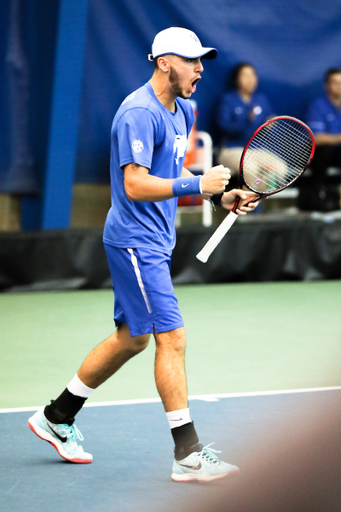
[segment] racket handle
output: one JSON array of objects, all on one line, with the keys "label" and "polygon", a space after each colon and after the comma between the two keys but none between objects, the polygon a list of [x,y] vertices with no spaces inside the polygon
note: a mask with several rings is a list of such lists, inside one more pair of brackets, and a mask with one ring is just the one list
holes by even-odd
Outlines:
[{"label": "racket handle", "polygon": [[212,235],[200,252],[195,256],[200,262],[206,263],[209,257],[218,245],[222,239],[232,226],[238,217],[238,214],[234,213],[235,212],[230,212],[225,218]]}]

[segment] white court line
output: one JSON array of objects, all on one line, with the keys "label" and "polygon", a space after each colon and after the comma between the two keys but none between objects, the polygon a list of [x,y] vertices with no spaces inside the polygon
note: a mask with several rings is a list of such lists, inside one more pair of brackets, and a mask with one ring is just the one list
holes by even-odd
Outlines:
[{"label": "white court line", "polygon": [[[281,390],[269,391],[253,392],[231,393],[200,395],[190,395],[188,400],[198,400],[210,402],[217,401],[221,398],[238,398],[258,396],[266,396],[288,394],[330,391],[341,391],[341,386],[336,386],[334,387],[310,388],[305,388]],[[100,402],[92,402],[84,405],[84,407],[93,407],[123,405],[130,405],[161,402],[161,398],[150,398],[148,399],[137,399]],[[33,406],[29,407],[0,409],[0,413],[24,412],[35,411],[44,406]]]}]

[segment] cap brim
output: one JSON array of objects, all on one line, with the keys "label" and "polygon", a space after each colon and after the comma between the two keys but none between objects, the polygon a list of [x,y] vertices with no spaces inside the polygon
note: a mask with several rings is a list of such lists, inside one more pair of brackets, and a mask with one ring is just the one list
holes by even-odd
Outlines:
[{"label": "cap brim", "polygon": [[218,53],[217,49],[213,48],[205,48],[206,52],[199,57],[206,58],[212,60],[216,58],[218,54]]},{"label": "cap brim", "polygon": [[196,58],[206,58],[212,60],[216,58],[218,54],[218,50],[214,48],[202,48],[202,52],[191,55],[183,53],[168,52],[164,53],[154,56],[151,54],[148,55],[148,59],[151,60],[160,57],[164,55],[176,55],[181,57],[193,59]]}]

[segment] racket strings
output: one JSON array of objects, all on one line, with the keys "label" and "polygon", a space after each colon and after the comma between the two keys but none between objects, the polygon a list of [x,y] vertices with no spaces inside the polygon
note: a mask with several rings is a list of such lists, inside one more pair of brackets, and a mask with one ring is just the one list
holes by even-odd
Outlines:
[{"label": "racket strings", "polygon": [[[280,174],[278,168],[280,164],[282,167],[284,162],[278,159],[275,160],[272,154],[269,156],[265,154],[265,150],[261,150],[263,153],[259,155],[260,159],[255,155],[250,154],[246,161],[248,165],[246,165],[246,172],[263,183],[276,188],[284,186],[288,183],[295,179],[298,173],[296,169],[294,172],[292,166],[286,166],[282,171],[283,175]],[[298,169],[299,173],[302,167],[302,165]],[[275,169],[277,169],[277,174],[275,170]]]},{"label": "racket strings", "polygon": [[[248,159],[247,159],[249,171],[253,176],[259,179],[264,183],[269,183],[271,188],[285,185],[287,183],[291,182],[306,165],[310,154],[310,147],[306,152],[301,152],[305,145],[301,143],[297,148],[297,140],[292,137],[288,137],[288,142],[283,143],[283,141],[278,134],[274,134],[270,142],[266,136],[265,140],[255,140],[250,145]],[[280,151],[277,150],[280,146]]]},{"label": "racket strings", "polygon": [[[292,137],[288,137],[287,142],[281,142],[281,150],[286,152],[286,158],[289,164],[291,163],[292,166],[297,165],[300,167],[306,165],[307,159],[311,153],[308,147],[306,152],[304,152],[304,144],[300,147],[303,149],[302,153],[297,153],[294,155],[292,151],[294,145],[296,147],[297,141]],[[269,152],[273,151],[275,153],[278,147],[278,143],[275,141],[269,142],[269,146],[268,150]],[[253,149],[264,149],[264,143],[261,144],[256,140],[253,145],[251,142]],[[309,139],[307,142],[309,143]]]},{"label": "racket strings", "polygon": [[[277,147],[279,141],[282,147],[291,148],[291,143],[297,144],[298,138],[303,137],[307,143],[309,142],[311,148],[311,137],[309,133],[303,125],[299,125],[299,130],[297,127],[298,123],[290,120],[284,119],[280,119],[282,120],[274,122],[274,126],[270,125],[266,125],[263,130],[258,133],[253,140],[254,143],[265,142],[270,146],[271,144],[275,147]],[[273,132],[277,129],[277,133]],[[278,140],[276,142],[276,135]]]},{"label": "racket strings", "polygon": [[[252,146],[255,149],[266,151],[263,156],[265,165],[271,163],[274,157],[278,157],[287,164],[289,173],[293,176],[297,176],[297,169],[299,170],[306,165],[309,157],[311,148],[302,143],[297,148],[297,140],[292,137],[289,137],[286,142],[274,140],[270,142],[266,141],[267,145],[266,150],[262,140],[260,144],[257,140]],[[278,150],[279,144],[280,142],[280,153]],[[306,152],[304,150],[306,146]]]},{"label": "racket strings", "polygon": [[294,120],[282,118],[263,127],[255,136],[250,143],[244,155],[243,166],[243,172],[245,183],[257,192],[266,193],[283,188],[291,183],[306,167],[310,159],[313,144],[311,136],[305,126]]},{"label": "racket strings", "polygon": [[[271,156],[267,158],[264,154],[264,149],[262,153],[257,156],[253,154],[249,153],[248,158],[245,159],[244,168],[244,175],[248,183],[252,176],[255,180],[255,186],[262,182],[268,189],[280,188],[293,180],[298,175],[295,173],[291,173],[286,167],[282,169],[283,176],[281,176],[278,171],[279,166],[278,162]],[[273,171],[277,168],[277,173]],[[281,161],[280,165],[282,165]]]}]

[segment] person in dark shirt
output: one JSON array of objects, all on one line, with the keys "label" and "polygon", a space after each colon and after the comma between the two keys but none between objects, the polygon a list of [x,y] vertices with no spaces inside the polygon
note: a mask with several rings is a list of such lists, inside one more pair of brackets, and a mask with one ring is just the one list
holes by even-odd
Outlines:
[{"label": "person in dark shirt", "polygon": [[325,94],[312,102],[308,110],[307,119],[307,123],[314,133],[316,144],[315,154],[310,167],[312,171],[312,180],[311,187],[301,191],[299,201],[299,206],[301,210],[329,211],[339,209],[340,205],[340,194],[337,186],[328,186],[327,179],[327,169],[330,167],[336,167],[341,168],[341,68],[329,68],[325,74],[324,80]]},{"label": "person in dark shirt", "polygon": [[217,121],[222,137],[219,155],[218,162],[229,168],[232,174],[238,173],[240,160],[243,149],[257,128],[275,114],[266,96],[256,91],[258,84],[258,78],[256,68],[251,64],[246,62],[242,62],[233,69],[229,80],[230,84],[230,88],[223,96],[218,111]]}]

